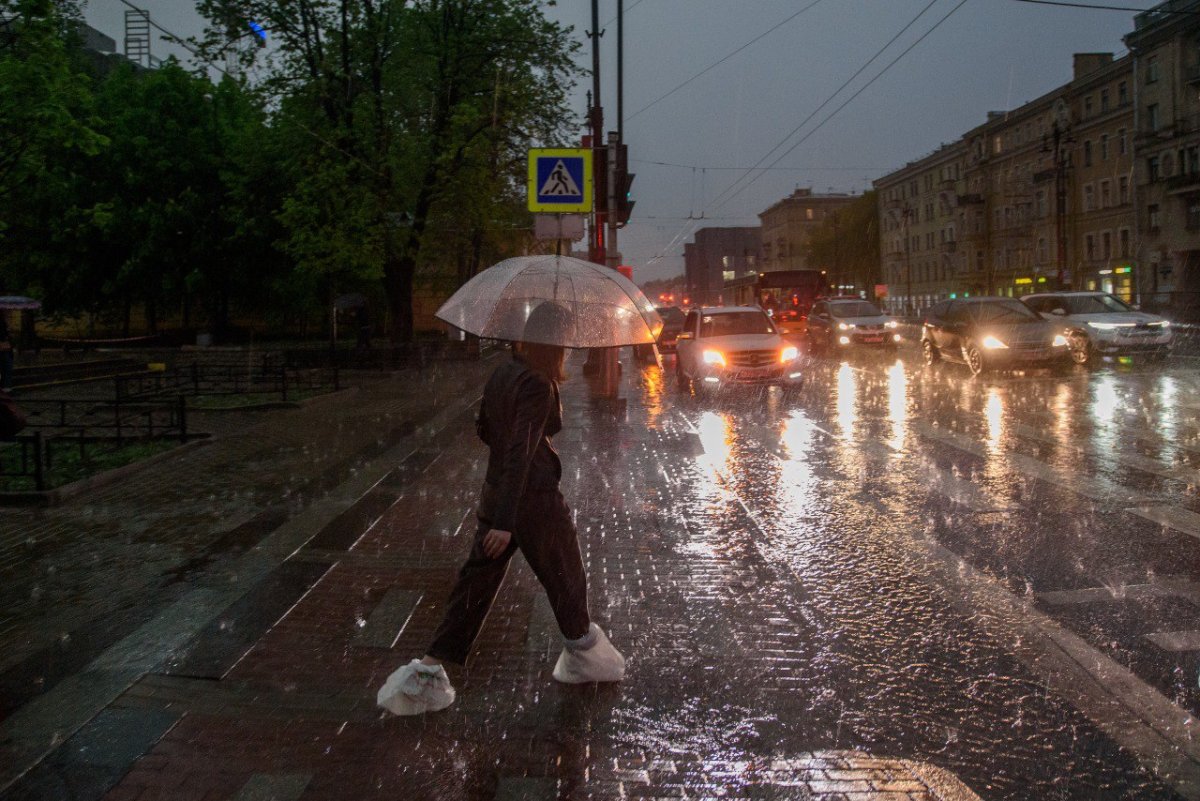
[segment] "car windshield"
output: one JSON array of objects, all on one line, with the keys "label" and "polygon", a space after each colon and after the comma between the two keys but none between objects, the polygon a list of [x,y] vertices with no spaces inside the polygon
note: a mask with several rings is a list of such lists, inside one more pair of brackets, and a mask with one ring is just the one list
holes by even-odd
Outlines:
[{"label": "car windshield", "polygon": [[674,306],[670,307],[658,307],[656,310],[664,322],[665,327],[670,328],[682,328],[685,320],[685,314],[677,307]]},{"label": "car windshield", "polygon": [[770,319],[763,312],[735,312],[705,315],[701,318],[700,337],[714,337],[747,334],[771,334],[776,333]]},{"label": "car windshield", "polygon": [[1063,299],[1070,314],[1093,314],[1119,312],[1132,312],[1132,308],[1118,299],[1110,295],[1091,295],[1087,296],[1072,296]]},{"label": "car windshield", "polygon": [[997,300],[970,304],[968,307],[970,320],[982,323],[996,323],[1017,324],[1037,322],[1042,319],[1039,315],[1017,300]]},{"label": "car windshield", "polygon": [[830,309],[833,316],[840,318],[881,316],[881,312],[872,304],[865,301],[859,302],[834,303],[830,304]]}]

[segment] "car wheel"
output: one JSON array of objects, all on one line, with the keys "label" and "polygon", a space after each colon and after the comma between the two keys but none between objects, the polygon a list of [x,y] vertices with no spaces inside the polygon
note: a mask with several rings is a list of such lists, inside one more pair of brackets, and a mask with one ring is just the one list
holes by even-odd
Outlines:
[{"label": "car wheel", "polygon": [[936,346],[930,340],[926,339],[922,341],[922,347],[924,358],[926,365],[932,366],[941,360],[941,355]]},{"label": "car wheel", "polygon": [[1094,362],[1094,349],[1087,335],[1079,332],[1076,332],[1069,336],[1069,347],[1071,359],[1075,364],[1084,365]]},{"label": "car wheel", "polygon": [[968,367],[971,371],[973,375],[981,375],[986,369],[986,365],[982,353],[974,343],[969,343],[964,349],[964,358]]},{"label": "car wheel", "polygon": [[690,387],[690,382],[684,372],[682,366],[682,360],[678,352],[675,357],[675,367],[674,369],[677,387],[682,390],[686,390]]}]

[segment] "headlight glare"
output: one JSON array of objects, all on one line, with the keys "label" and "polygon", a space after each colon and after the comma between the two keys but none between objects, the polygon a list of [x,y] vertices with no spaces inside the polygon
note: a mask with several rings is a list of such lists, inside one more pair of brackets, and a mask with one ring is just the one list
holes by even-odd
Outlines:
[{"label": "headlight glare", "polygon": [[981,343],[983,347],[990,350],[1002,349],[1006,349],[1009,347],[993,335],[987,335],[982,341]]},{"label": "headlight glare", "polygon": [[795,360],[798,356],[798,348],[794,346],[786,346],[781,353],[781,361],[785,363]]},{"label": "headlight glare", "polygon": [[1054,337],[1052,344],[1053,347],[1065,347],[1069,344],[1065,336],[1061,334],[1059,334]]},{"label": "headlight glare", "polygon": [[894,320],[890,320],[886,322],[886,327],[894,329],[898,327],[898,322]]},{"label": "headlight glare", "polygon": [[721,352],[714,350],[705,350],[703,353],[703,359],[706,364],[714,365],[722,367],[726,367],[726,362],[725,358]]}]

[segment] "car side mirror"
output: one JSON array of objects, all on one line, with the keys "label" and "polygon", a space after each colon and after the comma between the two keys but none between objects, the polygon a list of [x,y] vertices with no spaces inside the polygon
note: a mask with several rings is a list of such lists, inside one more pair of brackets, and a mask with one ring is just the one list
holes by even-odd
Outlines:
[{"label": "car side mirror", "polygon": [[688,331],[681,331],[676,337],[677,340],[690,340],[694,339],[693,333]]}]

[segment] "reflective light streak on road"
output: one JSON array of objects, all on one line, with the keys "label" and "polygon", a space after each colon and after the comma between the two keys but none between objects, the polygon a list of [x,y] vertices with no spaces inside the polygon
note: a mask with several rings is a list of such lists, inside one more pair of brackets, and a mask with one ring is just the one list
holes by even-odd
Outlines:
[{"label": "reflective light streak on road", "polygon": [[1004,417],[1004,405],[999,389],[995,387],[988,388],[987,398],[984,409],[984,414],[987,426],[987,434],[986,441],[990,451],[997,454],[1001,451],[1006,432]]},{"label": "reflective light streak on road", "polygon": [[907,421],[908,409],[908,397],[909,383],[903,362],[898,359],[887,371],[888,381],[888,418],[891,424],[892,437],[887,443],[893,451],[899,452],[904,449],[908,431]]},{"label": "reflective light streak on road", "polygon": [[837,422],[843,441],[852,439],[854,426],[857,419],[857,405],[856,401],[857,383],[857,376],[855,371],[848,363],[843,362],[837,371],[836,386],[836,398]]}]

